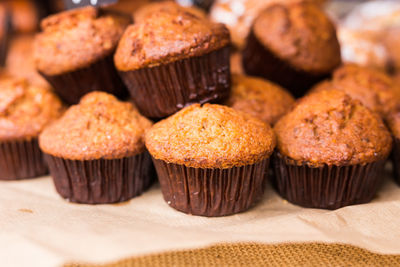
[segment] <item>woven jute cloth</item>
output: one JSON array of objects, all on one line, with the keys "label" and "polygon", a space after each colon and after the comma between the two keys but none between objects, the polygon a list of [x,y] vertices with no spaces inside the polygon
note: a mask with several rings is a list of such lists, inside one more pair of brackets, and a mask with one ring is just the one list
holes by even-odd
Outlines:
[{"label": "woven jute cloth", "polygon": [[79,264],[69,264],[64,267],[130,267],[153,266],[155,267],[170,266],[178,267],[183,266],[352,266],[400,266],[400,255],[389,255],[377,254],[354,246],[341,244],[307,243],[285,244],[270,245],[253,243],[239,243],[237,244],[219,244],[204,248],[169,252],[131,258],[113,263],[101,265]]}]

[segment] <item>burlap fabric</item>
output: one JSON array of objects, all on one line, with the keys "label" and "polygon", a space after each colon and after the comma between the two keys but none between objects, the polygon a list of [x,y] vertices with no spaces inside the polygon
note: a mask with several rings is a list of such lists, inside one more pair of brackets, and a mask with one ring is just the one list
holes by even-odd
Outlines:
[{"label": "burlap fabric", "polygon": [[373,253],[367,250],[353,246],[341,244],[305,243],[269,245],[253,243],[240,243],[238,244],[221,244],[199,249],[185,250],[156,254],[128,259],[108,264],[101,265],[79,264],[69,264],[64,267],[139,267],[146,266],[161,267],[172,266],[176,267],[191,266],[256,266],[347,266],[351,267],[362,266],[400,266],[400,255],[385,255]]}]

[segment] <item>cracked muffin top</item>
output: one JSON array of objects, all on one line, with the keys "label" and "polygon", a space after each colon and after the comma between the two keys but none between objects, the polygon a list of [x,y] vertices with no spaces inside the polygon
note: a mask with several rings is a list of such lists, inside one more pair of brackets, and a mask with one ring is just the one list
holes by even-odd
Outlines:
[{"label": "cracked muffin top", "polygon": [[372,112],[358,101],[338,90],[328,90],[308,95],[299,100],[294,109],[279,120],[274,129],[277,135],[279,153],[300,164],[306,163],[311,166],[318,166],[322,164],[333,165],[349,165],[369,163],[377,160],[384,159],[389,155],[391,149],[392,141],[390,134],[382,121],[376,113]]},{"label": "cracked muffin top", "polygon": [[263,79],[249,76],[234,74],[232,77],[232,92],[230,97],[226,104],[234,109],[245,112],[258,118],[271,125],[275,124],[278,119],[289,111],[295,102],[294,98],[283,88],[273,83]]},{"label": "cracked muffin top", "polygon": [[129,17],[116,14],[110,11],[105,11],[92,7],[85,7],[52,15],[42,20],[41,24],[42,32],[36,35],[34,47],[34,53],[35,63],[38,70],[48,75],[57,75],[66,72],[75,70],[79,68],[86,67],[98,60],[112,54],[116,47],[126,27],[132,21]]},{"label": "cracked muffin top", "polygon": [[275,4],[270,6],[260,13],[254,22],[252,30],[257,39],[267,48],[273,52],[275,56],[287,62],[293,67],[297,69],[315,74],[323,74],[328,73],[339,65],[341,62],[340,48],[336,33],[335,27],[326,14],[315,4],[306,2],[301,3],[281,4]]},{"label": "cracked muffin top", "polygon": [[64,108],[58,97],[48,89],[32,85],[23,79],[12,78],[8,76],[0,79],[0,141],[15,140],[27,140],[37,137],[47,125],[57,119],[62,115]]},{"label": "cracked muffin top", "polygon": [[146,146],[150,153],[155,158],[171,163],[183,165],[195,168],[217,168],[221,169],[244,166],[257,163],[271,155],[275,146],[275,136],[269,125],[254,117],[225,106],[209,104],[200,105],[195,104],[183,109],[174,115],[166,119],[155,124],[146,134]]},{"label": "cracked muffin top", "polygon": [[60,119],[53,123],[43,131],[39,138],[39,143],[40,147],[44,152],[56,157],[61,157],[65,159],[76,160],[116,159],[126,157],[134,156],[145,151],[144,140],[144,134],[147,129],[151,127],[152,123],[144,117],[140,115],[134,105],[128,102],[121,102],[112,95],[102,92],[93,92],[84,96],[78,105],[71,106]]},{"label": "cracked muffin top", "polygon": [[228,29],[222,24],[212,23],[207,19],[181,8],[174,9],[170,7],[165,7],[158,10],[147,16],[137,23],[128,27],[119,43],[114,59],[117,69],[124,71],[130,71],[146,67],[152,67],[191,57],[201,56],[224,47],[230,44],[230,37]]},{"label": "cracked muffin top", "polygon": [[334,71],[332,80],[323,82],[315,86],[310,93],[326,90],[334,89],[343,91],[350,96],[360,101],[364,105],[384,118],[393,111],[398,109],[400,106],[400,85],[392,78],[383,72],[378,70],[353,64],[347,64]]}]

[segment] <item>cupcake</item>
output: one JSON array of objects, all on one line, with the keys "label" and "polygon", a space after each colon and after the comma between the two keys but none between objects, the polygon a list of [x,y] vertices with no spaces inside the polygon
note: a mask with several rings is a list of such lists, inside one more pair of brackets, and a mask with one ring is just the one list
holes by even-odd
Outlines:
[{"label": "cupcake", "polygon": [[164,118],[193,103],[220,102],[224,100],[229,96],[230,88],[230,68],[229,64],[230,46],[229,32],[223,24],[215,24],[190,12],[184,11],[180,8],[161,9],[146,17],[138,23],[128,27],[120,41],[114,58],[117,69],[127,86],[134,101],[141,113],[150,118]]},{"label": "cupcake", "polygon": [[260,76],[277,83],[290,91],[297,97],[302,96],[312,85],[325,78],[341,63],[340,47],[338,42],[334,25],[318,6],[310,3],[297,3],[288,5],[278,4],[270,6],[258,15],[252,27],[243,54],[243,65],[247,74],[251,75]]},{"label": "cupcake", "polygon": [[392,78],[383,72],[376,69],[358,66],[353,64],[347,64],[337,69],[333,74],[332,80],[325,81],[312,88],[310,92],[315,92],[334,89],[343,91],[351,97],[360,101],[365,106],[371,110],[378,113],[383,119],[391,112],[399,107],[400,107],[400,85],[395,82]]},{"label": "cupcake", "polygon": [[272,154],[275,144],[275,136],[269,125],[251,116],[224,106],[208,104],[195,104],[185,108],[174,115],[154,125],[146,134],[146,146],[150,153],[154,162],[165,201],[172,207],[185,213],[203,216],[223,216],[241,212],[250,208],[263,195],[263,183],[266,178],[270,155]]},{"label": "cupcake", "polygon": [[47,168],[43,160],[42,154],[39,148],[37,139],[43,128],[61,116],[63,109],[62,103],[52,92],[46,89],[28,84],[26,81],[8,77],[2,77],[0,80],[0,180],[14,180],[32,178],[43,175],[47,173]]},{"label": "cupcake", "polygon": [[294,98],[284,89],[279,86],[260,78],[234,74],[232,77],[232,93],[226,104],[234,109],[247,113],[262,120],[267,123],[272,125],[276,123],[279,118],[290,111],[294,103]]},{"label": "cupcake", "polygon": [[92,92],[82,98],[79,104],[70,107],[62,117],[44,130],[39,138],[40,149],[44,152],[57,191],[64,198],[72,202],[92,204],[114,203],[128,200],[140,194],[150,186],[154,178],[151,159],[145,149],[144,140],[144,133],[152,125],[150,121],[140,115],[132,104],[127,102],[121,102],[111,95],[103,92]]},{"label": "cupcake", "polygon": [[328,90],[308,95],[299,101],[295,108],[279,120],[274,128],[277,135],[277,152],[274,157],[275,183],[279,194],[292,203],[306,207],[314,208],[335,209],[349,205],[365,203],[371,201],[384,177],[382,173],[385,162],[391,150],[392,142],[391,136],[379,116],[340,90]]},{"label": "cupcake", "polygon": [[79,102],[80,97],[91,91],[106,91],[120,97],[125,96],[126,90],[118,75],[113,63],[113,53],[122,34],[130,19],[113,13],[102,11],[93,7],[86,7],[60,13],[46,18],[41,23],[42,32],[37,35],[34,46],[34,51],[35,63],[38,70],[49,82],[53,86],[55,90],[66,103],[73,104]]}]

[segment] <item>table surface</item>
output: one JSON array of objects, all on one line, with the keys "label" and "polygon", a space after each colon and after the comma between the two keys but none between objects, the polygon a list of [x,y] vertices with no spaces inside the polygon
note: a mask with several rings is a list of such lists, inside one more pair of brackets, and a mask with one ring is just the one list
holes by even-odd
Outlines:
[{"label": "table surface", "polygon": [[352,244],[375,252],[400,254],[400,189],[387,174],[384,185],[372,203],[347,207],[333,211],[302,208],[291,204],[279,197],[271,187],[267,186],[263,199],[252,209],[241,214],[219,218],[209,218],[186,215],[169,207],[164,201],[158,183],[140,197],[124,203],[109,205],[86,205],[69,203],[61,198],[55,191],[50,177],[14,182],[0,182],[0,257],[5,266],[59,266],[68,262],[89,262],[102,263],[134,256],[180,249],[195,248],[223,242],[254,242],[271,243],[317,241]]}]

